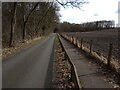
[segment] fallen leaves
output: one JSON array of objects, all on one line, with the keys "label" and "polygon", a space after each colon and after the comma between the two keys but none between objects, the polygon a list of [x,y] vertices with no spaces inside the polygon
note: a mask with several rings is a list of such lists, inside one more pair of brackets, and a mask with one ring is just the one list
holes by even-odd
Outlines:
[{"label": "fallen leaves", "polygon": [[103,63],[96,62],[92,60],[90,61],[89,62],[90,65],[94,65],[95,69],[95,71],[100,72],[103,76],[104,81],[108,82],[112,84],[113,88],[120,88],[120,80],[119,73],[117,76],[117,72],[110,70],[109,71]]},{"label": "fallen leaves", "polygon": [[61,44],[57,44],[56,49],[57,49],[56,52],[56,58],[57,56],[56,65],[56,87],[59,88],[64,88],[62,89],[70,88],[74,88],[75,86],[75,84],[70,80],[71,78],[71,66],[68,60],[64,58],[64,51],[63,53],[60,45]]},{"label": "fallen leaves", "polygon": [[2,56],[2,58],[5,58],[9,56],[18,52],[22,49],[30,46],[36,43],[42,39],[42,38],[46,38],[44,37],[37,37],[39,38],[35,38],[32,40],[28,40],[24,43],[20,42],[15,45],[13,46],[15,47],[6,48],[2,49],[2,53],[1,51],[0,56]]}]

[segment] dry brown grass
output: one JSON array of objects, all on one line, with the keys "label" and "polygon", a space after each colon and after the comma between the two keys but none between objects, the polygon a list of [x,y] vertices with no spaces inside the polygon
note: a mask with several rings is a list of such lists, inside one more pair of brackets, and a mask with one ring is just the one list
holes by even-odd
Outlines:
[{"label": "dry brown grass", "polygon": [[22,43],[17,44],[13,47],[7,48],[2,49],[2,52],[0,53],[0,57],[4,58],[3,59],[15,54],[21,51],[22,49],[27,48],[35,44],[36,44],[42,40],[46,38],[44,37],[37,37],[39,38],[35,38],[32,40],[28,40],[24,43],[20,42]]}]

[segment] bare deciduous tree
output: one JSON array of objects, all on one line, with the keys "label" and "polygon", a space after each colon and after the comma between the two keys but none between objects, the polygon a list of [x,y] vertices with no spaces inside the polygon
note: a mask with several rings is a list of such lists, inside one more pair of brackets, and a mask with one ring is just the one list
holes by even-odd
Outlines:
[{"label": "bare deciduous tree", "polygon": [[[44,34],[50,33],[52,32],[54,25],[59,19],[57,18],[59,18],[56,12],[57,12],[56,7],[54,5],[50,5],[54,2],[50,3],[51,2],[3,2],[2,5],[2,22],[2,40],[3,48],[10,46],[12,46],[18,44],[22,41],[24,42],[25,40],[32,39],[36,37],[39,37],[42,33],[42,27],[45,26]],[[37,23],[40,21],[40,24]],[[36,31],[37,29],[37,33]]]},{"label": "bare deciduous tree", "polygon": [[[31,10],[25,20],[25,16],[24,16],[23,29],[23,43],[25,41],[26,31],[26,25],[29,18],[33,11],[35,10],[39,3],[36,3],[35,5]],[[24,9],[24,6],[23,7]],[[23,12],[24,12],[24,11],[23,10]]]},{"label": "bare deciduous tree", "polygon": [[11,23],[11,27],[10,38],[9,47],[13,46],[13,41],[14,43],[13,37],[14,39],[14,34],[16,22],[16,15],[17,7],[17,3],[15,1],[13,8],[13,10],[11,10],[12,18]]},{"label": "bare deciduous tree", "polygon": [[56,0],[58,4],[59,4],[64,7],[70,7],[74,8],[75,7],[81,9],[81,7],[83,4],[87,4],[89,2],[82,0]]}]

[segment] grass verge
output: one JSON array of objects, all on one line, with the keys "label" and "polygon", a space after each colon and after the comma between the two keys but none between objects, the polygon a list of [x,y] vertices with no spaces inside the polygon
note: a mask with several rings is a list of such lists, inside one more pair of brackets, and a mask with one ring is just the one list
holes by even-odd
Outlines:
[{"label": "grass verge", "polygon": [[22,42],[18,44],[13,47],[10,47],[2,49],[2,52],[0,53],[0,57],[2,57],[2,59],[5,59],[13,55],[14,55],[24,49],[27,48],[31,47],[31,46],[36,44],[40,42],[49,36],[43,36],[41,37],[35,38],[31,40],[28,40],[24,43],[22,43]]}]

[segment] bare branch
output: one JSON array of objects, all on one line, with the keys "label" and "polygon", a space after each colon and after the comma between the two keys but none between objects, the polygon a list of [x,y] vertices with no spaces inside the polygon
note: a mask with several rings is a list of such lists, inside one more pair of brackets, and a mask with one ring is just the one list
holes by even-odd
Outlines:
[{"label": "bare branch", "polygon": [[53,5],[53,1],[52,3],[48,9],[46,11],[40,20],[38,21],[37,26],[35,30],[36,32],[37,30],[38,29],[39,29],[40,22],[41,24],[43,20],[46,16],[50,9]]},{"label": "bare branch", "polygon": [[61,1],[61,2],[58,0],[56,0],[58,4],[59,4],[65,8],[66,7],[70,7],[75,8],[73,7],[81,9],[81,7],[83,4],[87,4],[89,2],[82,0],[67,0],[66,2],[62,0]]},{"label": "bare branch", "polygon": [[23,42],[24,42],[26,34],[26,28],[25,30],[26,26],[27,22],[28,22],[29,18],[34,10],[35,10],[39,3],[39,2],[35,4],[35,5],[29,13],[25,21],[24,21],[23,34]]}]

